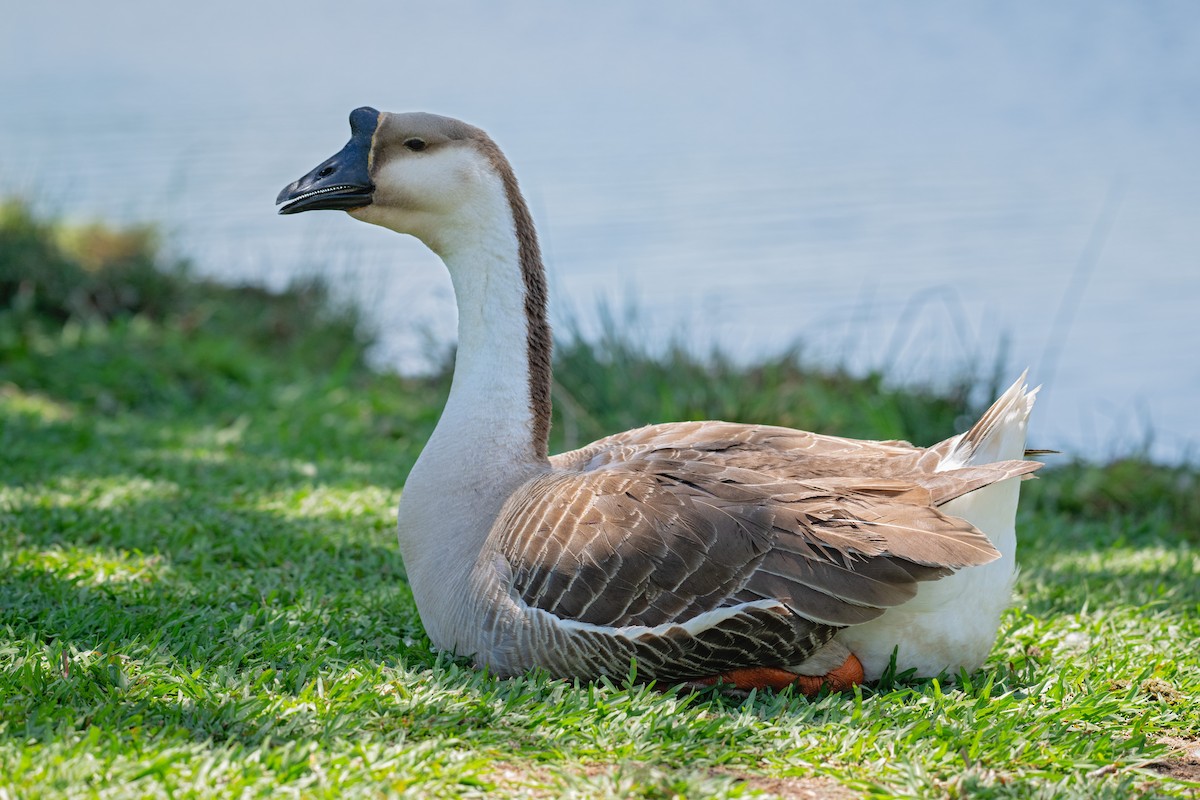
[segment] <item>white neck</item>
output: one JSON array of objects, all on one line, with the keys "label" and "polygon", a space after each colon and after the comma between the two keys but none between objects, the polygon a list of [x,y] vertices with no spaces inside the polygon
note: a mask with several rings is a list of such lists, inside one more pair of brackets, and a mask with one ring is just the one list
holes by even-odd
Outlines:
[{"label": "white neck", "polygon": [[510,223],[504,229],[489,228],[462,248],[444,251],[444,259],[454,286],[458,311],[458,347],[451,391],[439,424],[425,449],[466,448],[476,460],[482,458],[487,463],[529,461],[534,420],[530,402],[530,370],[527,345],[528,322],[525,310],[525,289],[517,256],[517,242]]},{"label": "white neck", "polygon": [[[461,583],[474,565],[500,507],[517,486],[548,467],[544,453],[538,455],[534,434],[535,418],[531,405],[527,315],[519,246],[510,206],[498,181],[489,202],[477,204],[464,224],[444,227],[436,247],[452,277],[458,308],[458,349],[451,391],[440,421],[407,480],[399,508],[399,538],[410,582],[429,634],[438,647],[454,648],[453,612],[461,602]],[[438,630],[439,623],[452,630]]]}]

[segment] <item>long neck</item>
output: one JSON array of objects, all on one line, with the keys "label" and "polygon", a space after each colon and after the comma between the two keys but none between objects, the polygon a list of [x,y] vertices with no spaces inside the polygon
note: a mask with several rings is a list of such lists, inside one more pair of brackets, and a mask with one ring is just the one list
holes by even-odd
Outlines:
[{"label": "long neck", "polygon": [[453,281],[458,309],[458,347],[450,397],[429,447],[441,446],[446,436],[469,443],[477,455],[489,461],[494,459],[541,464],[546,462],[550,412],[549,330],[545,320],[544,303],[532,302],[522,273],[515,270],[510,235],[475,241],[469,251],[447,253],[445,259]]},{"label": "long neck", "polygon": [[532,222],[507,165],[495,150],[498,169],[490,171],[490,191],[482,192],[456,219],[440,224],[437,236],[424,239],[442,258],[453,281],[458,310],[458,350],[450,395],[437,426],[407,480],[399,508],[399,539],[414,596],[428,632],[437,647],[456,649],[469,647],[473,630],[465,581],[483,551],[489,532],[504,503],[520,484],[549,469],[547,443],[550,421],[551,339],[546,317],[546,282]]},{"label": "long neck", "polygon": [[451,392],[438,424],[407,479],[399,509],[399,538],[412,589],[428,633],[439,647],[465,647],[464,596],[463,582],[476,562],[504,502],[519,485],[548,469],[547,440],[550,418],[550,333],[546,318],[545,279],[535,237],[522,201],[510,202],[506,188],[497,179],[493,193],[458,224],[445,226],[435,248],[451,275],[457,301],[459,340]]},{"label": "long neck", "polygon": [[451,393],[437,430],[461,437],[469,431],[474,442],[487,442],[490,449],[508,459],[542,465],[546,463],[551,413],[551,334],[547,319],[547,292],[545,275],[533,222],[514,180],[503,182],[503,197],[495,197],[483,213],[471,220],[473,224],[446,238],[440,252],[453,281],[458,310],[458,349]]}]

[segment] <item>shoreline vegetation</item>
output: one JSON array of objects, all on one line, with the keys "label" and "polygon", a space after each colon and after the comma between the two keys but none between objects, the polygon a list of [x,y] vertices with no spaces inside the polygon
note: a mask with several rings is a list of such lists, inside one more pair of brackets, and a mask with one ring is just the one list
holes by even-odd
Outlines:
[{"label": "shoreline vegetation", "polygon": [[[756,797],[761,796],[1196,797],[1200,779],[1200,467],[1155,465],[1134,453],[1101,465],[1055,459],[1022,489],[1018,588],[992,655],[980,673],[934,681],[888,675],[880,684],[811,701],[788,693],[739,696],[610,682],[579,686],[537,674],[501,681],[428,648],[395,545],[394,512],[406,474],[436,422],[449,385],[449,358],[430,376],[410,377],[371,368],[371,334],[360,314],[315,280],[280,291],[224,286],[195,276],[184,261],[165,257],[153,228],[67,224],[0,200],[0,797],[230,797]],[[673,347],[651,354],[613,325],[595,342],[569,336],[556,344],[552,451],[577,446],[607,433],[655,421],[712,418],[775,423],[851,436],[933,443],[961,429],[1006,376],[966,374],[937,388],[894,387],[884,372],[858,376],[787,353],[746,365]]]}]

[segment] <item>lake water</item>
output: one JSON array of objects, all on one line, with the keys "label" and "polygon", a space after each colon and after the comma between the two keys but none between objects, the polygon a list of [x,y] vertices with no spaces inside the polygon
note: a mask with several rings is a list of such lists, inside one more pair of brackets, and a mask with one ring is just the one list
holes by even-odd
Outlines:
[{"label": "lake water", "polygon": [[21,192],[71,216],[161,222],[175,247],[209,275],[279,284],[298,274],[321,272],[366,305],[385,331],[380,360],[419,369],[425,338],[451,339],[453,315],[448,279],[421,245],[332,213],[277,218],[272,204],[278,189],[339,148],[348,136],[346,114],[357,105],[454,114],[488,129],[511,156],[539,224],[552,281],[554,317],[594,329],[599,304],[639,307],[638,332],[659,341],[673,334],[747,358],[801,341],[812,357],[887,370],[899,380],[938,379],[973,361],[989,370],[1002,353],[1013,377],[1027,365],[1042,390],[1031,443],[1100,458],[1148,443],[1162,460],[1195,456],[1200,429],[1200,5],[1191,2],[1135,4],[1113,2],[840,4],[762,3],[737,8],[718,3],[428,4],[294,2],[173,4],[126,2],[115,8],[75,2],[9,5],[0,38],[0,192]]}]

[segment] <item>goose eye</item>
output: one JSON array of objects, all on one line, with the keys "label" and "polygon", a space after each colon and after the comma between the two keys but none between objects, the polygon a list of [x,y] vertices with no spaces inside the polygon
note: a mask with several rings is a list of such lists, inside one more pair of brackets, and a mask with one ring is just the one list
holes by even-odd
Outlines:
[{"label": "goose eye", "polygon": [[410,138],[404,142],[404,146],[413,151],[421,151],[425,149],[427,145],[425,141],[419,138]]}]

